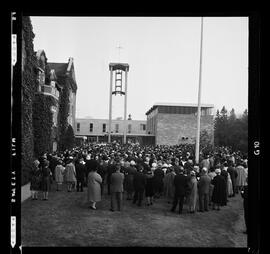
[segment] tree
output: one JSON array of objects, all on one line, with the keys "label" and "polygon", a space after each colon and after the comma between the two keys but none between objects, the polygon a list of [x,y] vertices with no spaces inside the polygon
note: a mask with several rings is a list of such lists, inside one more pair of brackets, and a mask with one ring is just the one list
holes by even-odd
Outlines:
[{"label": "tree", "polygon": [[75,137],[73,129],[71,125],[68,125],[68,127],[65,133],[63,147],[64,145],[64,150],[67,149],[72,149],[74,147],[75,143]]},{"label": "tree", "polygon": [[35,89],[37,85],[36,70],[37,63],[34,51],[33,44],[34,35],[32,26],[31,21],[29,16],[23,16],[22,19],[22,62],[23,66],[22,77],[22,99],[21,110],[22,124],[21,153],[21,162],[22,178],[21,183],[22,185],[26,184],[29,180],[29,173],[33,166],[33,162],[34,158],[33,151],[34,144],[33,135],[33,124],[32,119],[33,109],[32,105],[34,96]]}]

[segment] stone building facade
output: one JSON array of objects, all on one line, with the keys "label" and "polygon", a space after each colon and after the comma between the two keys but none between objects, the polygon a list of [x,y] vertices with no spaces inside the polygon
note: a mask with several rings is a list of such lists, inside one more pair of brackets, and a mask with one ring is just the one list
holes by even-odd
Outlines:
[{"label": "stone building facade", "polygon": [[[155,145],[174,145],[186,143],[195,143],[196,139],[197,121],[197,104],[181,104],[157,103],[150,109],[146,112],[147,118],[146,133],[155,135]],[[205,129],[211,138],[211,144],[214,140],[214,121],[213,111],[214,105],[210,104],[203,104],[201,107],[201,131]]]}]

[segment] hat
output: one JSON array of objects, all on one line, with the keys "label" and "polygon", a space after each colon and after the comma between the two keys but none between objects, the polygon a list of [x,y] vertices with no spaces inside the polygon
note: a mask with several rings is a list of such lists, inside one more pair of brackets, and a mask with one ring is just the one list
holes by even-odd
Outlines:
[{"label": "hat", "polygon": [[168,166],[165,162],[162,166],[162,168],[167,168]]},{"label": "hat", "polygon": [[192,170],[190,173],[191,176],[195,176],[196,175],[195,171]]},{"label": "hat", "polygon": [[221,171],[218,167],[215,171],[216,174],[220,174],[221,172]]},{"label": "hat", "polygon": [[135,161],[133,159],[130,163],[130,165],[134,165],[132,166],[136,165]]},{"label": "hat", "polygon": [[87,155],[86,158],[86,160],[90,160],[90,155]]},{"label": "hat", "polygon": [[202,172],[207,172],[207,168],[205,167],[203,167],[202,170]]},{"label": "hat", "polygon": [[152,163],[152,168],[156,168],[157,166],[157,164],[156,163]]}]

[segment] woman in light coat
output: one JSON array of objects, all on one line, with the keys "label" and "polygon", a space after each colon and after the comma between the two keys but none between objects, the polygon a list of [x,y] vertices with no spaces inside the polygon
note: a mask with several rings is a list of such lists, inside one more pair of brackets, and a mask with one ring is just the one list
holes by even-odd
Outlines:
[{"label": "woman in light coat", "polygon": [[62,189],[61,188],[63,181],[63,177],[65,169],[62,164],[63,163],[62,160],[58,160],[57,165],[55,168],[54,174],[57,188],[56,190],[58,191]]},{"label": "woman in light coat", "polygon": [[189,187],[190,193],[188,199],[189,212],[191,213],[195,213],[196,212],[196,208],[198,196],[197,183],[196,175],[195,171],[192,170],[190,173]]},{"label": "woman in light coat", "polygon": [[96,202],[97,202],[101,201],[101,190],[102,178],[97,172],[97,167],[96,167],[91,171],[89,172],[88,177],[88,192],[87,190],[88,198],[88,202],[90,202],[90,208],[94,210],[96,210]]},{"label": "woman in light coat", "polygon": [[75,185],[76,181],[76,174],[75,167],[73,163],[73,159],[74,158],[70,157],[66,166],[65,171],[65,179],[67,183],[67,188],[68,192],[71,192],[72,188],[72,185]]}]

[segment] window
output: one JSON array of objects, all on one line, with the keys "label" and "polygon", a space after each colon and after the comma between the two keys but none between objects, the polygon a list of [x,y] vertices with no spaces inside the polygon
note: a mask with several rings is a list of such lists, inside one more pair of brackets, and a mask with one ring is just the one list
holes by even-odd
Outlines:
[{"label": "window", "polygon": [[119,124],[115,124],[115,132],[118,133],[119,131]]},{"label": "window", "polygon": [[146,124],[140,124],[140,130],[141,130],[145,131],[146,129]]},{"label": "window", "polygon": [[93,132],[93,123],[90,123],[89,127],[89,131],[92,132]]},{"label": "window", "polygon": [[80,132],[80,123],[77,123],[77,132]]},{"label": "window", "polygon": [[131,124],[128,124],[128,133],[131,133]]},{"label": "window", "polygon": [[106,132],[106,124],[102,124],[102,131],[105,132]]}]

